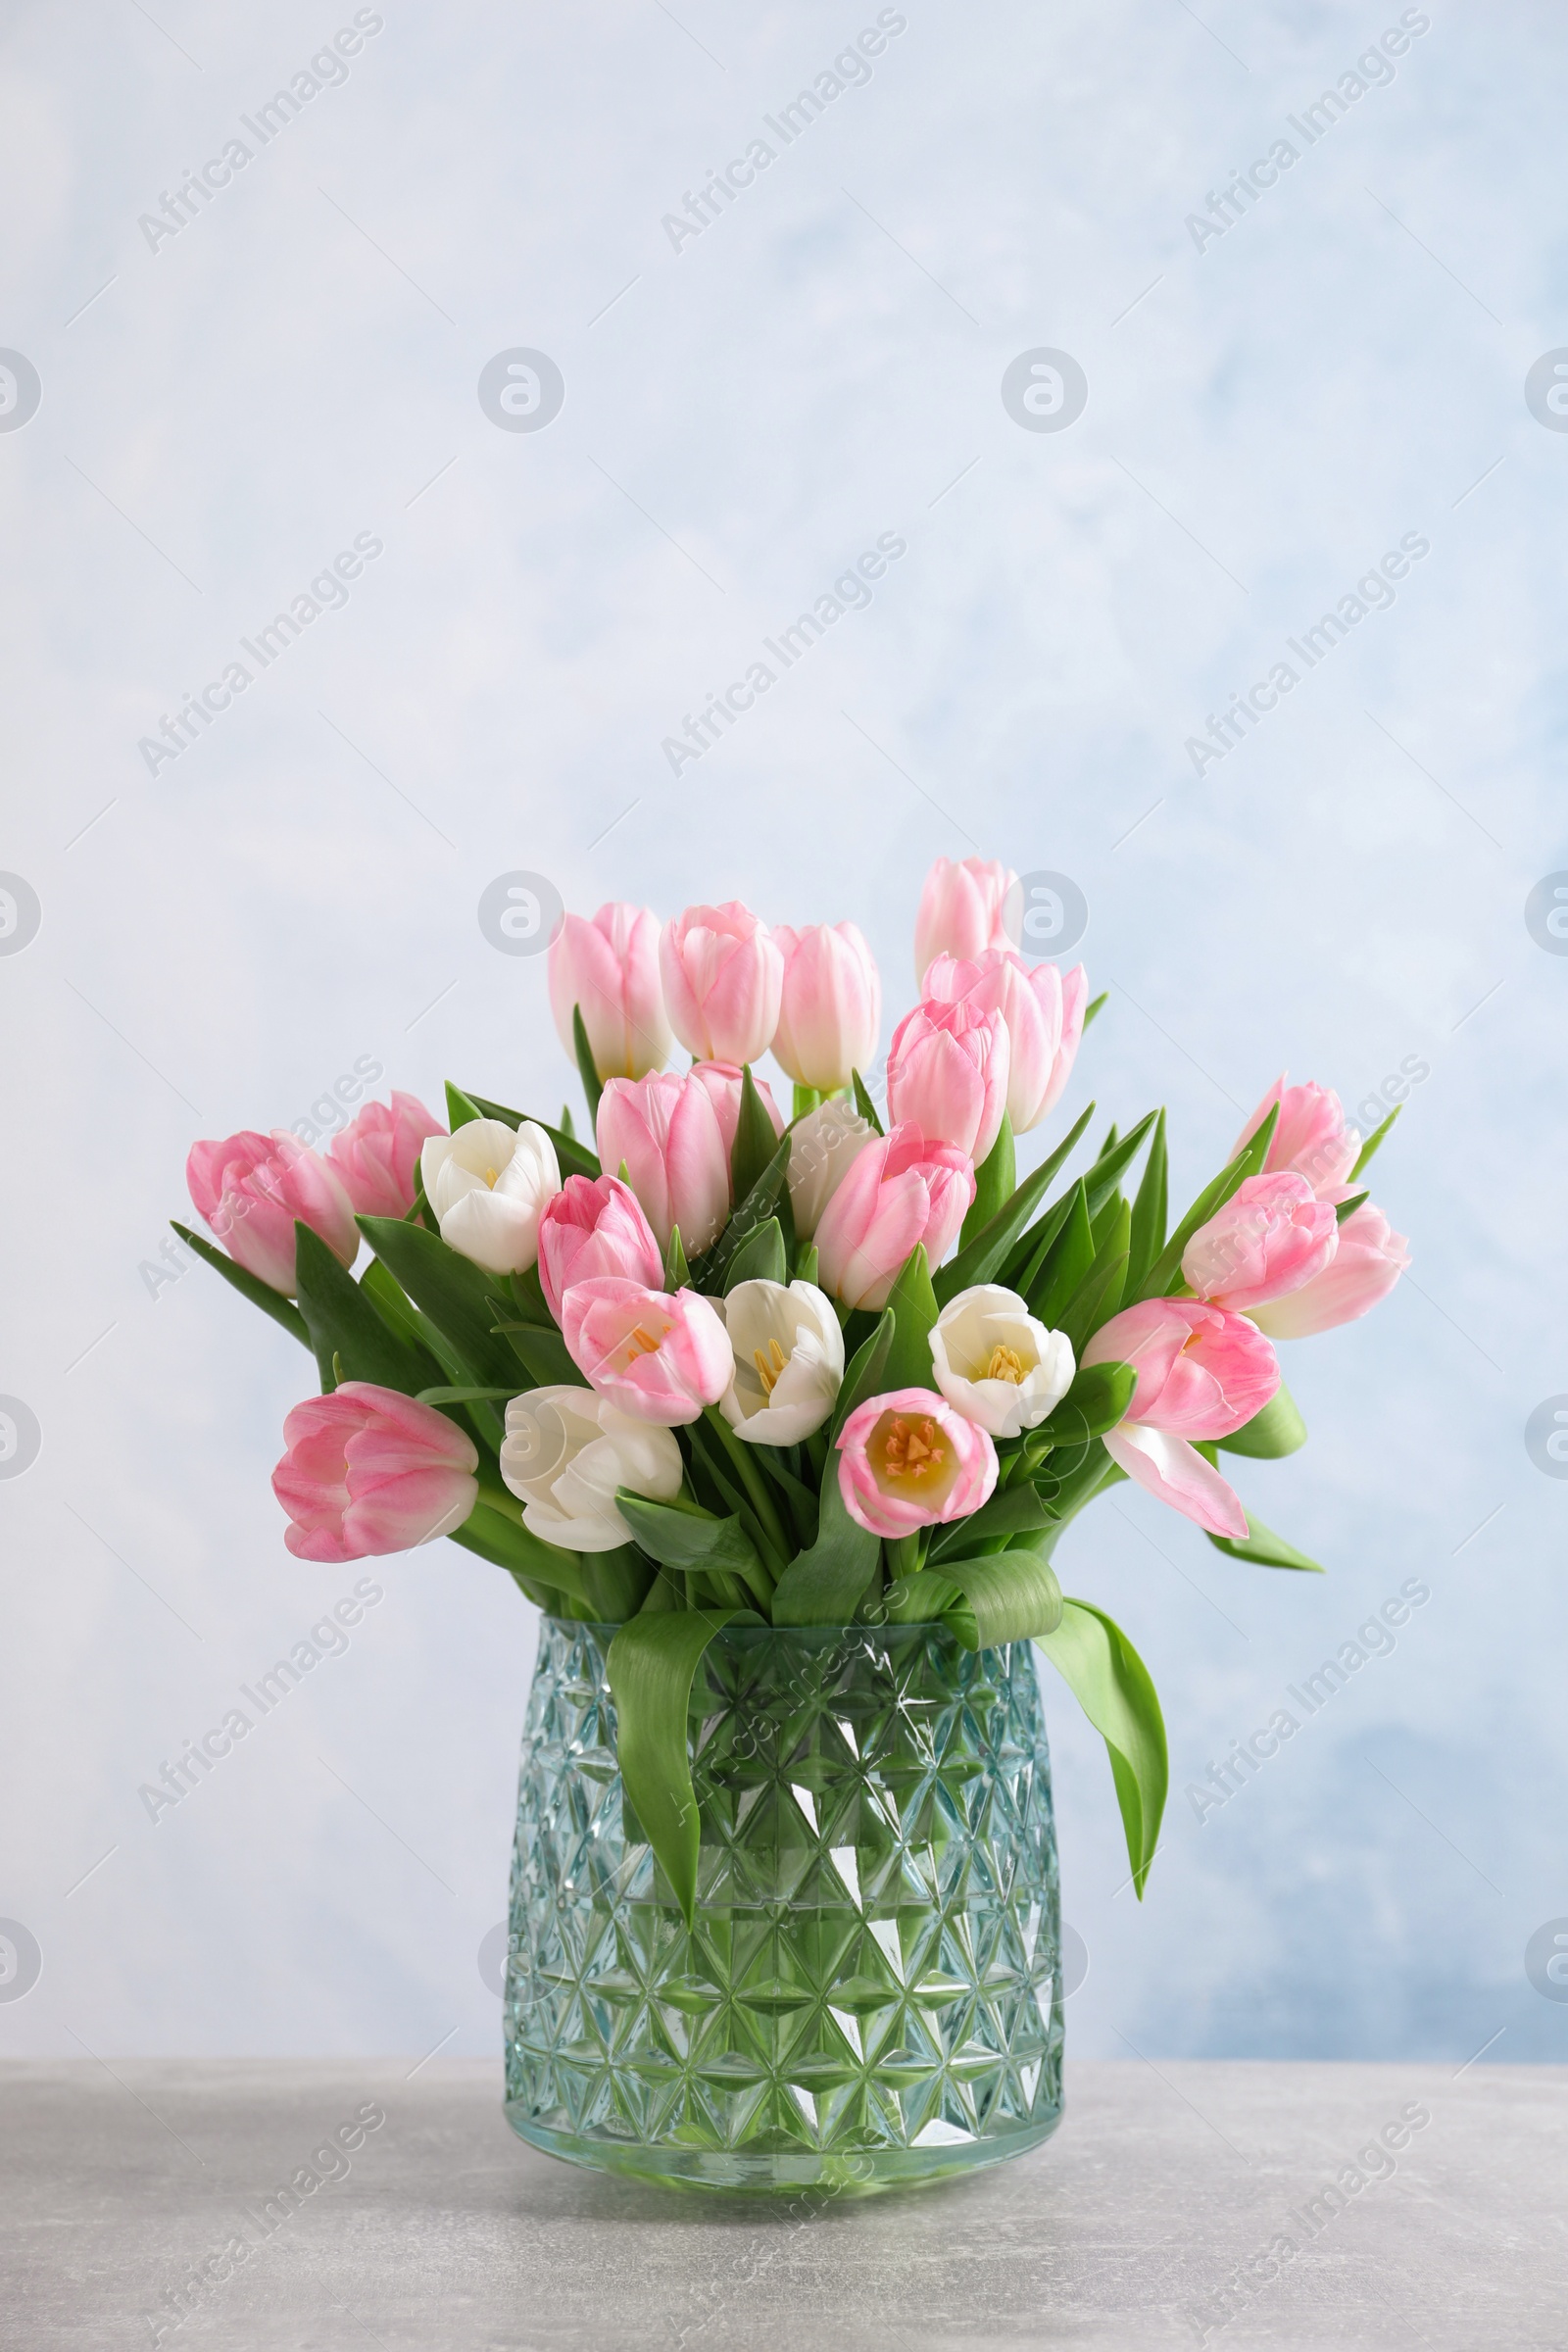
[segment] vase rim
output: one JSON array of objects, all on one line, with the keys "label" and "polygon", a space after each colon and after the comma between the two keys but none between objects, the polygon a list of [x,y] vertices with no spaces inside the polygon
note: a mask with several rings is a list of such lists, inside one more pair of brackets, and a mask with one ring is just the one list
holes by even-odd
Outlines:
[{"label": "vase rim", "polygon": [[[768,1623],[725,1624],[712,1637],[774,1635],[797,1637],[835,1635],[868,1635],[895,1632],[931,1632],[956,1640],[945,1620],[887,1621],[880,1625],[850,1623],[776,1626]],[[627,1621],[604,1621],[566,1618],[541,1610],[543,1622],[567,1630],[613,1636]]]}]

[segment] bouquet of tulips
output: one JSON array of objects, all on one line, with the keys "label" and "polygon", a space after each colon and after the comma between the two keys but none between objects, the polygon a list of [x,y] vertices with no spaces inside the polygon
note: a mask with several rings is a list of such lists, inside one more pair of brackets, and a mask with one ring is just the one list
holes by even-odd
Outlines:
[{"label": "bouquet of tulips", "polygon": [[[998,863],[942,858],[927,878],[915,928],[921,1000],[892,1033],[882,1116],[866,1083],[881,1026],[880,977],[856,925],[768,928],[741,904],[692,907],[669,923],[625,904],[564,919],[548,952],[551,1007],[586,1093],[595,1149],[575,1133],[449,1085],[447,1131],[410,1095],[370,1103],[319,1153],[286,1130],[196,1144],[187,1164],[191,1197],[224,1250],[176,1226],[185,1242],[314,1352],[322,1392],[288,1414],[274,1484],[295,1556],[337,1563],[449,1537],[505,1570],[543,1611],[618,1626],[609,1653],[622,1775],[642,1825],[689,1914],[699,1849],[686,1740],[690,1690],[704,1648],[720,1626],[939,1622],[970,1648],[1033,1638],[1062,1673],[1107,1743],[1139,1893],[1156,1842],[1167,1779],[1163,1723],[1147,1669],[1104,1611],[1061,1594],[1052,1562],[1062,1529],[1097,1494],[1127,1477],[1195,1522],[1222,1551],[1279,1569],[1315,1567],[1243,1506],[1217,1455],[1280,1456],[1305,1439],[1273,1346],[1360,1316],[1398,1279],[1406,1247],[1357,1185],[1393,1118],[1363,1143],[1326,1088],[1274,1084],[1198,1201],[1169,1229],[1164,1111],[1108,1133],[1089,1166],[1047,1199],[1093,1117],[1093,1104],[1021,1183],[1014,1140],[1045,1120],[1066,1085],[1093,1004],[1083,969],[1028,964],[1011,944],[1017,879]],[[752,1067],[768,1050],[794,1083],[789,1117]],[[693,1063],[666,1072],[674,1032]]]}]

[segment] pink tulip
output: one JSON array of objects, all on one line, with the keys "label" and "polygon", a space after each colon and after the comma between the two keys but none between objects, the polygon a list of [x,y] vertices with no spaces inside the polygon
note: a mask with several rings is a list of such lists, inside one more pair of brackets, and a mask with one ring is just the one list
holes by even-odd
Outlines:
[{"label": "pink tulip", "polygon": [[415,1203],[415,1181],[423,1141],[448,1132],[414,1096],[394,1090],[390,1106],[369,1101],[351,1124],[332,1139],[325,1155],[359,1215],[404,1218]]},{"label": "pink tulip", "polygon": [[1172,1434],[1142,1424],[1124,1423],[1104,1436],[1103,1443],[1115,1462],[1134,1482],[1212,1535],[1243,1540],[1250,1532],[1245,1508],[1227,1481],[1192,1445]]},{"label": "pink tulip", "polygon": [[315,1230],[346,1266],[353,1264],[360,1238],[349,1194],[330,1164],[287,1130],[274,1130],[270,1137],[245,1130],[225,1140],[197,1142],[187,1157],[186,1177],[193,1203],[237,1263],[274,1289],[293,1297],[296,1285],[294,1225],[297,1219]]},{"label": "pink tulip", "polygon": [[663,1066],[672,1042],[659,974],[659,920],[651,910],[623,903],[606,903],[591,920],[567,913],[549,948],[548,965],[550,1001],[558,1034],[568,1056],[574,1055],[573,1006],[580,1007],[595,1068],[602,1081],[615,1075],[635,1079]]},{"label": "pink tulip", "polygon": [[1030,1131],[1054,1106],[1069,1077],[1081,1039],[1088,995],[1087,977],[1081,964],[1064,973],[1049,962],[1031,968],[1011,949],[988,949],[972,959],[938,955],[925,975],[924,998],[1000,1013],[1008,1032],[1009,1048],[1006,1108],[1015,1135]]},{"label": "pink tulip", "polygon": [[1353,1211],[1339,1230],[1338,1248],[1330,1263],[1301,1289],[1256,1310],[1252,1319],[1274,1340],[1313,1335],[1361,1316],[1390,1292],[1410,1260],[1406,1239],[1393,1231],[1383,1213],[1369,1200]]},{"label": "pink tulip", "polygon": [[905,1123],[858,1151],[824,1208],[815,1233],[821,1286],[853,1307],[882,1308],[901,1266],[918,1242],[924,1244],[930,1264],[937,1266],[955,1238],[975,1196],[975,1179],[968,1157],[952,1145],[928,1140],[914,1123]]},{"label": "pink tulip", "polygon": [[1331,1263],[1340,1238],[1333,1203],[1317,1200],[1305,1176],[1284,1170],[1245,1180],[1233,1197],[1191,1238],[1181,1261],[1182,1274],[1195,1295],[1209,1304],[1249,1314],[1264,1303],[1300,1290]]},{"label": "pink tulip", "polygon": [[687,1288],[672,1295],[630,1281],[606,1276],[573,1284],[564,1300],[563,1327],[568,1351],[596,1393],[632,1417],[667,1426],[692,1422],[726,1394],[734,1375],[733,1350],[723,1322],[708,1298]]},{"label": "pink tulip", "polygon": [[1018,877],[1003,863],[969,857],[957,864],[943,856],[934,861],[923,887],[915,927],[915,975],[924,995],[924,976],[934,958],[943,953],[957,958],[974,959],[989,950],[1005,950],[1013,945],[1004,927],[1004,914],[1008,892],[1015,886]]},{"label": "pink tulip", "polygon": [[639,1080],[611,1079],[603,1090],[597,1119],[598,1153],[605,1169],[617,1173],[621,1165],[662,1249],[666,1248],[672,1228],[678,1224],[688,1257],[711,1244],[728,1216],[730,1201],[729,1156],[713,1102],[706,1086],[691,1075],[650,1074]]},{"label": "pink tulip", "polygon": [[614,1176],[603,1175],[595,1180],[573,1174],[546,1204],[539,1225],[538,1272],[550,1311],[560,1325],[564,1294],[575,1282],[612,1276],[658,1288],[662,1276],[662,1254],[633,1191]]},{"label": "pink tulip", "polygon": [[1104,1436],[1105,1449],[1130,1478],[1214,1535],[1246,1537],[1247,1516],[1233,1490],[1189,1441],[1218,1439],[1232,1434],[1272,1399],[1281,1378],[1272,1347],[1246,1317],[1190,1298],[1151,1299],[1118,1313],[1093,1336],[1079,1358],[1082,1367],[1102,1362],[1126,1362],[1138,1372],[1137,1386],[1123,1421]]},{"label": "pink tulip", "polygon": [[1319,1199],[1337,1202],[1350,1196],[1348,1179],[1359,1153],[1361,1138],[1355,1129],[1348,1127],[1338,1094],[1315,1083],[1287,1088],[1283,1073],[1263,1098],[1233,1146],[1232,1158],[1258,1129],[1273,1104],[1280,1103],[1280,1116],[1265,1158],[1263,1173],[1291,1170],[1305,1177]]},{"label": "pink tulip", "polygon": [[785,957],[780,1015],[771,1048],[777,1060],[798,1084],[827,1095],[850,1085],[853,1072],[868,1068],[875,1052],[881,1013],[880,978],[867,943],[855,924],[845,921],[835,926],[815,925],[797,931],[785,926],[775,926],[772,936]]},{"label": "pink tulip", "polygon": [[966,1003],[949,1004],[930,998],[906,1016],[895,1031],[889,1053],[886,1075],[889,1115],[893,1122],[914,1121],[925,1135],[953,1144],[978,1165],[993,1148],[1006,1106],[1010,1058],[1008,1033],[1003,1014]]},{"label": "pink tulip", "polygon": [[[717,1118],[727,1162],[732,1153],[738,1126],[743,1088],[743,1074],[739,1065],[717,1062],[696,1062],[686,1076],[702,1086],[711,1102]],[[782,1137],[785,1123],[766,1080],[754,1074],[754,1084],[772,1125],[775,1137]]]},{"label": "pink tulip", "polygon": [[292,1409],[284,1422],[285,1453],[272,1474],[273,1491],[293,1523],[284,1531],[287,1547],[297,1557],[333,1563],[408,1549],[453,1532],[469,1516],[478,1498],[476,1448],[468,1437],[446,1415],[403,1394],[369,1383],[350,1381],[327,1396],[311,1398]]},{"label": "pink tulip", "polygon": [[698,1060],[741,1064],[757,1061],[767,1049],[777,1028],[783,973],[783,954],[760,919],[737,901],[718,906],[695,906],[664,926],[660,943],[660,967],[669,1018],[677,1037]]},{"label": "pink tulip", "polygon": [[865,1531],[890,1540],[968,1516],[989,1498],[997,1484],[999,1463],[991,1434],[928,1390],[910,1388],[868,1398],[850,1415],[838,1437],[840,1493],[851,1517]]}]

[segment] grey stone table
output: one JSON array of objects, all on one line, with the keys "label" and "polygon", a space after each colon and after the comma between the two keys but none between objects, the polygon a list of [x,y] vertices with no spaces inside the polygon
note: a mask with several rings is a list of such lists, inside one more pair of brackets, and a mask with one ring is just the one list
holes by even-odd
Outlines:
[{"label": "grey stone table", "polygon": [[1043,2346],[1128,2352],[1165,2345],[1466,2352],[1568,2343],[1568,2069],[1135,2062],[1070,2067],[1067,2121],[1034,2155],[952,2185],[860,2201],[771,2203],[631,2186],[564,2167],[515,2141],[499,2112],[499,2069],[482,2062],[12,2062],[0,2071],[0,2344],[22,2352],[147,2346],[217,2352],[518,2352],[688,2345],[719,2352],[936,2352]]}]

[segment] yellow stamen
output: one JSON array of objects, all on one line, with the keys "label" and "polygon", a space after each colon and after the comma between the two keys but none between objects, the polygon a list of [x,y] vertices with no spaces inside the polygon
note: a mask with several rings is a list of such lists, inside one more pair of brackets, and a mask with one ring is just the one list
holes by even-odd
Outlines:
[{"label": "yellow stamen", "polygon": [[786,1368],[787,1359],[776,1337],[769,1341],[766,1358],[760,1348],[754,1348],[754,1360],[764,1395],[770,1397],[777,1381]]},{"label": "yellow stamen", "polygon": [[626,1344],[629,1356],[635,1356],[641,1354],[657,1352],[662,1336],[654,1337],[639,1324],[629,1335]]},{"label": "yellow stamen", "polygon": [[493,1190],[498,1180],[499,1171],[492,1166],[483,1171],[485,1183]]},{"label": "yellow stamen", "polygon": [[1020,1386],[1026,1378],[1026,1367],[1020,1353],[1008,1347],[1000,1344],[994,1349],[982,1378],[999,1380]]},{"label": "yellow stamen", "polygon": [[946,1449],[937,1424],[930,1417],[923,1417],[917,1422],[894,1414],[884,1443],[884,1458],[888,1472],[895,1477],[919,1479],[939,1474],[946,1460]]}]

